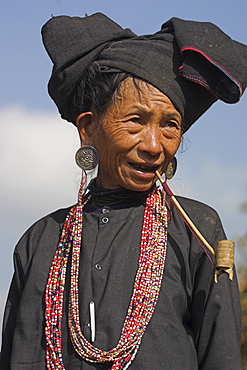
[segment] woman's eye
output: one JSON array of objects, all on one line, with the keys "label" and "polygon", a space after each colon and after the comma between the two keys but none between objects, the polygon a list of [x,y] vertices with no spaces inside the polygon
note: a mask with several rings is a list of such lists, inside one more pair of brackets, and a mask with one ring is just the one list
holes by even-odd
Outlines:
[{"label": "woman's eye", "polygon": [[174,122],[169,122],[166,124],[170,127],[175,127],[178,125]]},{"label": "woman's eye", "polygon": [[141,121],[140,117],[133,117],[129,120],[135,123],[141,123]]},{"label": "woman's eye", "polygon": [[176,128],[180,129],[178,128],[180,128],[178,123],[174,121],[169,121],[165,123],[163,127]]},{"label": "woman's eye", "polygon": [[143,123],[140,117],[132,117],[128,119],[129,122],[136,125],[143,125]]}]

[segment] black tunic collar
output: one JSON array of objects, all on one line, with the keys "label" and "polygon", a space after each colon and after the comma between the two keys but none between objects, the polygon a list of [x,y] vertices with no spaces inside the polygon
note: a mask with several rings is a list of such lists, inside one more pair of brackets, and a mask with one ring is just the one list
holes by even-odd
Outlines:
[{"label": "black tunic collar", "polygon": [[123,188],[111,189],[106,189],[96,184],[96,179],[93,179],[90,183],[88,187],[90,191],[92,203],[98,207],[108,206],[115,209],[118,208],[125,208],[129,207],[138,206],[145,203],[147,196],[152,189],[152,188],[146,191],[134,191]]}]

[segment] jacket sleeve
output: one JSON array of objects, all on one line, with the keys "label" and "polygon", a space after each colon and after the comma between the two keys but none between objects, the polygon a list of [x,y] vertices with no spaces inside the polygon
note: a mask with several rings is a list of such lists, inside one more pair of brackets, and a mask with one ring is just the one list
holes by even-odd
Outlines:
[{"label": "jacket sleeve", "polygon": [[2,345],[0,361],[0,369],[9,370],[10,368],[10,360],[11,356],[13,335],[15,330],[18,308],[22,293],[24,285],[24,276],[22,267],[20,261],[19,256],[15,250],[14,257],[14,273],[11,284],[6,303],[3,322],[2,335]]},{"label": "jacket sleeve", "polygon": [[[202,251],[195,262],[195,266],[193,278],[194,280],[194,290],[191,308],[192,326],[195,336],[195,340],[198,356],[199,369],[204,370],[215,370],[221,368],[225,370],[241,370],[240,344],[241,340],[241,317],[240,300],[236,272],[234,270],[234,277],[231,281],[226,272],[219,276],[218,283],[214,283],[214,278],[215,266],[208,259],[203,251]],[[211,245],[215,248],[218,241],[226,238],[219,219],[215,212],[216,219],[211,237],[206,230]]]},{"label": "jacket sleeve", "polygon": [[[10,363],[14,361],[20,350],[18,342],[15,342],[16,332],[23,334],[23,326],[25,326],[26,333],[28,333],[28,329],[27,325],[30,324],[31,330],[35,332],[32,327],[33,324],[32,317],[26,312],[25,307],[32,309],[31,304],[34,304],[34,292],[37,292],[37,298],[40,303],[40,292],[36,291],[34,285],[36,277],[41,285],[46,283],[47,278],[50,266],[60,235],[63,223],[70,208],[66,208],[57,211],[39,220],[28,229],[21,238],[16,247],[14,253],[14,272],[5,308],[2,333],[2,345],[0,361],[0,370],[10,370]],[[41,267],[39,273],[36,272],[37,264]],[[36,255],[36,268],[33,264]],[[23,311],[25,314],[25,321],[23,317]],[[34,289],[30,290],[30,285]],[[31,295],[31,303],[29,300]]]}]

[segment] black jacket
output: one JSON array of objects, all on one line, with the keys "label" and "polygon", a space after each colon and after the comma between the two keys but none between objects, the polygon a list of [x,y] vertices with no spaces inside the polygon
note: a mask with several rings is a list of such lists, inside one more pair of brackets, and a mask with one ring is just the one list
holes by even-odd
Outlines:
[{"label": "black jacket", "polygon": [[[159,299],[153,316],[143,337],[139,351],[129,369],[138,370],[184,370],[215,370],[221,368],[225,370],[241,370],[239,353],[241,324],[238,287],[236,277],[231,281],[226,274],[221,275],[218,284],[214,283],[214,267],[175,209],[172,209],[168,232],[168,246],[163,279]],[[117,344],[131,295],[138,260],[143,211],[143,206],[113,210],[106,207],[96,210],[89,206],[85,209],[84,218],[79,287],[81,328],[85,336],[90,340],[89,316],[88,307],[92,299],[96,305],[96,340],[94,345],[102,349],[109,350]],[[15,271],[6,307],[3,330],[2,354],[0,370],[45,370],[44,305],[44,292],[51,263],[68,209],[62,209],[36,222],[22,237],[14,252]],[[178,198],[182,205],[209,243],[215,248],[218,240],[226,238],[219,218],[215,211],[204,204],[184,198]],[[87,363],[76,354],[70,342],[65,311],[63,326],[63,357],[66,370],[87,370],[101,368],[105,369],[110,368],[110,364],[98,365]],[[108,217],[108,222],[102,222],[104,217]]]}]

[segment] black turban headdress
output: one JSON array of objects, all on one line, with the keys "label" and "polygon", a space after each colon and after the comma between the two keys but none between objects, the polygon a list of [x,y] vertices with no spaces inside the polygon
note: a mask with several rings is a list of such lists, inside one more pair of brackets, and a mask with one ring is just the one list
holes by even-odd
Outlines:
[{"label": "black turban headdress", "polygon": [[102,72],[126,72],[146,81],[168,96],[182,116],[185,131],[218,99],[228,103],[236,103],[240,98],[247,84],[247,46],[233,40],[212,23],[188,21],[177,18],[173,18],[162,25],[160,32],[149,35],[138,36],[129,29],[124,29],[103,14],[98,13],[83,18],[63,16],[53,17],[42,28],[43,43],[54,65],[48,88],[50,95],[55,102],[62,117],[73,123],[75,119],[68,108],[71,99],[78,85],[82,82],[88,67],[96,63]]}]

